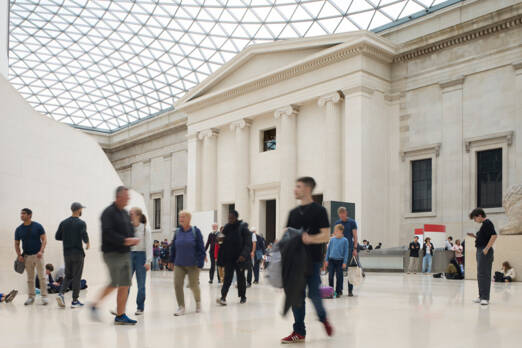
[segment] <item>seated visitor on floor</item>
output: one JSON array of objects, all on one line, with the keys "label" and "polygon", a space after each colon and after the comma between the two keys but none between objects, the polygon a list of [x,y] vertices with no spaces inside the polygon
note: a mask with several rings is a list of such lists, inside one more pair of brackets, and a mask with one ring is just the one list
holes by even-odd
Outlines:
[{"label": "seated visitor on floor", "polygon": [[[48,293],[58,293],[61,283],[58,282],[54,280],[52,273],[54,270],[54,266],[51,264],[46,264],[45,267],[45,272],[47,279],[47,287]],[[40,284],[38,277],[37,276],[35,282],[35,286],[37,289],[41,289]]]},{"label": "seated visitor on floor", "polygon": [[495,272],[495,282],[511,282],[515,280],[516,274],[515,269],[510,265],[508,261],[504,261],[506,262],[503,262],[501,271]]},{"label": "seated visitor on floor", "polygon": [[0,293],[0,303],[9,303],[13,301],[16,296],[18,292],[17,290],[12,290],[8,293]]}]

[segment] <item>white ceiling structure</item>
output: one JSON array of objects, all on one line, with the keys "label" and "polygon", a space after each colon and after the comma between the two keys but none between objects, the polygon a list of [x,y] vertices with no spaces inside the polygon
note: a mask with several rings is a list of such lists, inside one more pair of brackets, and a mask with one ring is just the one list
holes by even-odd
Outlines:
[{"label": "white ceiling structure", "polygon": [[59,121],[81,128],[105,132],[112,132],[132,124],[170,110],[176,100],[215,71],[248,45],[283,39],[315,36],[359,30],[379,30],[387,26],[422,15],[456,2],[457,0],[199,0],[95,0],[11,0],[9,46],[9,80],[36,110]]}]

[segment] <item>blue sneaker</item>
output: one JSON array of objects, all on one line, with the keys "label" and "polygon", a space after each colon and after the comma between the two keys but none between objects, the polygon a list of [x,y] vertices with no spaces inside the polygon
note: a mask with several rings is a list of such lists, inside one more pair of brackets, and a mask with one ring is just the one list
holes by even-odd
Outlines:
[{"label": "blue sneaker", "polygon": [[122,316],[116,316],[114,321],[115,325],[134,325],[138,322],[135,320],[133,320],[126,316],[128,315],[124,314],[120,315]]},{"label": "blue sneaker", "polygon": [[57,295],[56,300],[60,308],[65,308],[65,303],[63,294],[58,294],[58,297]]},{"label": "blue sneaker", "polygon": [[71,308],[80,308],[84,306],[85,305],[78,300],[75,301],[74,300],[71,304]]}]

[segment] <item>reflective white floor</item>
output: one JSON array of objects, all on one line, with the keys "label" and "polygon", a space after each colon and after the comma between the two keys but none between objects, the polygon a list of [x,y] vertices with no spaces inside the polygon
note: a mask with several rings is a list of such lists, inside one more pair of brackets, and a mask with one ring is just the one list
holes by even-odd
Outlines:
[{"label": "reflective white floor", "polygon": [[[58,309],[54,297],[48,307],[38,305],[23,307],[24,295],[20,295],[12,305],[0,304],[0,347],[65,347],[69,348],[98,347],[144,348],[177,347],[277,347],[280,339],[291,331],[292,315],[282,318],[279,313],[283,295],[265,284],[248,289],[248,304],[240,305],[235,288],[230,291],[227,307],[217,307],[215,301],[219,291],[217,284],[209,285],[207,271],[201,274],[203,313],[194,315],[194,303],[189,289],[185,289],[189,313],[182,317],[174,317],[175,303],[171,273],[154,272],[150,281],[145,315],[138,318],[139,322],[135,327],[113,326],[109,311],[114,305],[114,299],[107,300],[103,309],[105,323],[90,322],[87,309]],[[335,331],[335,337],[327,338],[311,307],[307,306],[308,347],[522,347],[522,283],[510,284],[495,284],[492,288],[492,304],[484,309],[470,301],[476,296],[476,283],[472,281],[452,281],[419,275],[387,274],[369,273],[354,297],[324,301]],[[98,289],[89,289],[81,294],[83,298],[91,299]],[[127,312],[133,314],[135,294],[132,290]],[[65,299],[70,302],[70,293]]]}]

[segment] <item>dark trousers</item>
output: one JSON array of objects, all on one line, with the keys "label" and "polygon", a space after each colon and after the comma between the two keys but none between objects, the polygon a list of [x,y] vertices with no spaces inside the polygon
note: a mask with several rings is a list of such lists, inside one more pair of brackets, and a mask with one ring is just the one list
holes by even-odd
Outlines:
[{"label": "dark trousers", "polygon": [[343,260],[339,260],[332,259],[328,260],[328,269],[329,275],[328,273],[329,286],[333,288],[334,286],[334,274],[336,277],[336,285],[335,290],[337,294],[341,294],[343,289],[343,270],[342,266],[343,264]]},{"label": "dark trousers", "polygon": [[65,266],[65,276],[60,288],[59,293],[63,294],[65,290],[69,289],[70,286],[72,286],[73,294],[72,296],[74,301],[78,300],[81,286],[81,278],[83,270],[84,262],[84,255],[77,253],[72,254],[64,256]]},{"label": "dark trousers", "polygon": [[252,282],[252,275],[254,276],[254,280],[257,284],[259,281],[259,275],[260,265],[261,259],[257,260],[255,260],[253,266],[252,263],[249,267],[247,275],[247,283],[250,285]]},{"label": "dark trousers", "polygon": [[241,298],[246,298],[246,288],[245,269],[243,269],[235,262],[226,262],[224,268],[225,266],[225,273],[223,285],[221,291],[221,298],[226,299],[229,289],[232,283],[234,273],[235,271],[237,275],[238,291],[238,296]]},{"label": "dark trousers", "polygon": [[492,265],[494,258],[494,251],[492,247],[485,256],[483,253],[484,248],[477,248],[476,252],[477,268],[477,276],[479,292],[479,298],[482,300],[488,300],[488,302],[490,298],[491,276],[492,269]]},{"label": "dark trousers", "polygon": [[[348,256],[349,260],[347,265],[347,269],[351,266],[355,266],[353,259],[352,261],[353,255],[353,246],[349,248],[349,251]],[[349,280],[347,281],[348,289],[349,293],[352,293],[353,289],[353,284],[350,283]],[[357,261],[360,266],[360,263],[357,259]],[[347,278],[348,280],[348,277]]]},{"label": "dark trousers", "polygon": [[[216,270],[216,261],[214,258],[213,252],[209,252],[209,256],[211,264],[209,272],[209,280],[212,281],[213,281],[215,272]],[[220,281],[219,276],[219,272],[217,275],[218,281]]]},{"label": "dark trousers", "polygon": [[254,276],[254,280],[257,284],[259,281],[260,266],[261,264],[262,258],[260,259],[255,260],[253,268]]},{"label": "dark trousers", "polygon": [[[326,320],[326,312],[323,305],[319,289],[321,281],[320,274],[322,262],[313,263],[312,274],[306,278],[306,286],[303,291],[306,292],[306,287],[308,288],[308,295],[314,306],[320,321],[323,322]],[[306,329],[304,320],[306,312],[305,300],[306,294],[304,294],[301,306],[292,306],[292,310],[294,317],[294,321],[293,330],[297,333],[304,336],[306,335]]]}]

